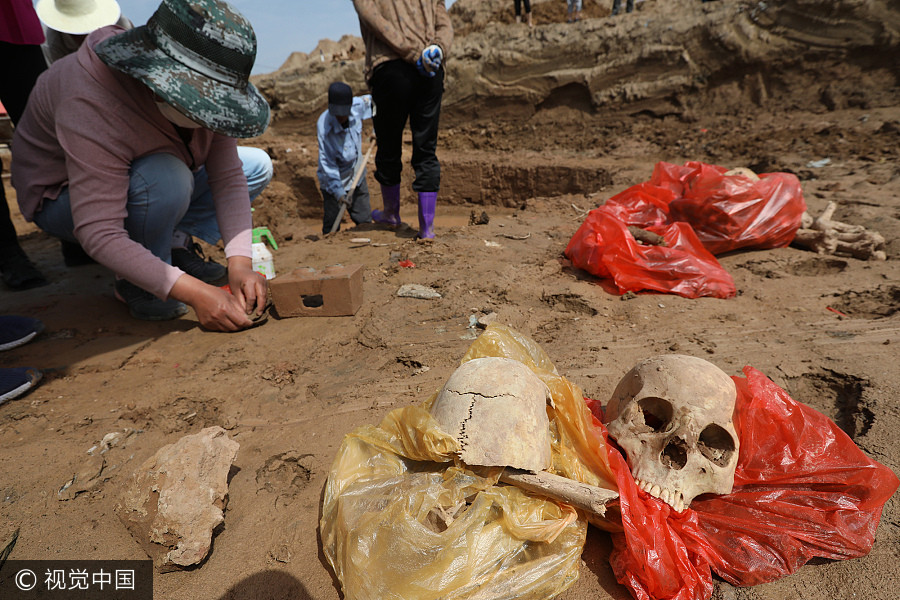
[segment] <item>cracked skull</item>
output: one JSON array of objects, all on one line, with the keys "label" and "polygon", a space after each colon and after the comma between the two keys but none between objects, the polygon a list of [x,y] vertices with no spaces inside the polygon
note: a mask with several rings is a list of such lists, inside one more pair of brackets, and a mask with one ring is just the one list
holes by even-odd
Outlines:
[{"label": "cracked skull", "polygon": [[608,404],[605,416],[609,432],[626,454],[628,464],[639,488],[662,500],[680,512],[697,496],[704,493],[727,494],[732,490],[739,449],[739,441],[732,421],[736,398],[736,388],[732,379],[716,366],[700,358],[681,355],[661,355],[641,361],[621,379]]},{"label": "cracked skull", "polygon": [[484,466],[507,466],[534,471],[544,470],[551,465],[551,444],[547,406],[551,398],[549,388],[533,371],[518,361],[497,357],[488,357],[467,361],[454,371],[435,400],[430,411],[443,431],[454,437],[460,444],[459,458],[466,464]]}]

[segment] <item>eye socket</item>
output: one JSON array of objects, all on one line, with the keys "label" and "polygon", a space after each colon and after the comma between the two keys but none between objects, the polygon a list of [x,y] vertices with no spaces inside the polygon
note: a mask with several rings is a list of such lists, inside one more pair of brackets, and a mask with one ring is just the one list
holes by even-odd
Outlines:
[{"label": "eye socket", "polygon": [[716,424],[709,424],[701,433],[698,440],[698,447],[702,455],[715,464],[721,467],[726,466],[730,461],[736,449],[733,437],[727,430]]},{"label": "eye socket", "polygon": [[647,397],[638,401],[638,406],[643,417],[644,424],[653,431],[659,433],[666,431],[668,429],[674,414],[674,408],[670,402],[661,398],[655,397]]}]

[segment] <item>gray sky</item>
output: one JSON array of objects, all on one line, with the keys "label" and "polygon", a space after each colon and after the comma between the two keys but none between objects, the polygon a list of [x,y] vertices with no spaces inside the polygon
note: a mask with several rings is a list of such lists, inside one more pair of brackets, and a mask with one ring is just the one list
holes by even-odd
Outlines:
[{"label": "gray sky", "polygon": [[[337,41],[344,34],[359,35],[359,25],[351,0],[228,0],[252,23],[258,39],[257,59],[253,71],[256,75],[277,70],[293,51],[311,52],[320,39],[328,38]],[[117,0],[124,15],[133,21],[135,25],[145,24],[162,0]],[[456,0],[446,0],[448,8]]]}]

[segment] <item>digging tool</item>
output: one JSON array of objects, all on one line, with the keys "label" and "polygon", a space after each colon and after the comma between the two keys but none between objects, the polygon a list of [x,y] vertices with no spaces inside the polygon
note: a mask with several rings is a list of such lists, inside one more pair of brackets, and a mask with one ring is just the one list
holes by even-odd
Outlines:
[{"label": "digging tool", "polygon": [[602,522],[606,512],[606,504],[619,497],[617,492],[556,475],[545,471],[551,464],[551,445],[550,426],[545,407],[551,398],[549,389],[529,368],[514,360],[497,357],[472,359],[460,366],[448,380],[430,408],[430,412],[442,430],[457,439],[460,445],[459,459],[471,466],[504,467],[499,480],[535,494],[570,504]]},{"label": "digging tool", "polygon": [[368,150],[356,170],[349,189],[339,201],[340,205],[338,214],[329,232],[334,233],[338,228],[342,220],[344,213],[349,206],[352,199],[352,196],[355,191],[363,172],[364,172],[370,156],[376,146],[376,140],[373,136]]}]

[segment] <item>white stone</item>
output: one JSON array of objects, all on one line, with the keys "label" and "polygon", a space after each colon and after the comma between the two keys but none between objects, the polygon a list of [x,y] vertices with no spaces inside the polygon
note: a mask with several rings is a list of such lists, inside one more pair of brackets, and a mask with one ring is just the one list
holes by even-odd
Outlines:
[{"label": "white stone", "polygon": [[158,570],[163,572],[198,564],[206,557],[211,546],[213,530],[224,521],[223,511],[227,502],[227,477],[239,447],[221,427],[210,427],[163,447],[134,473],[116,509],[117,514],[154,561]]}]

